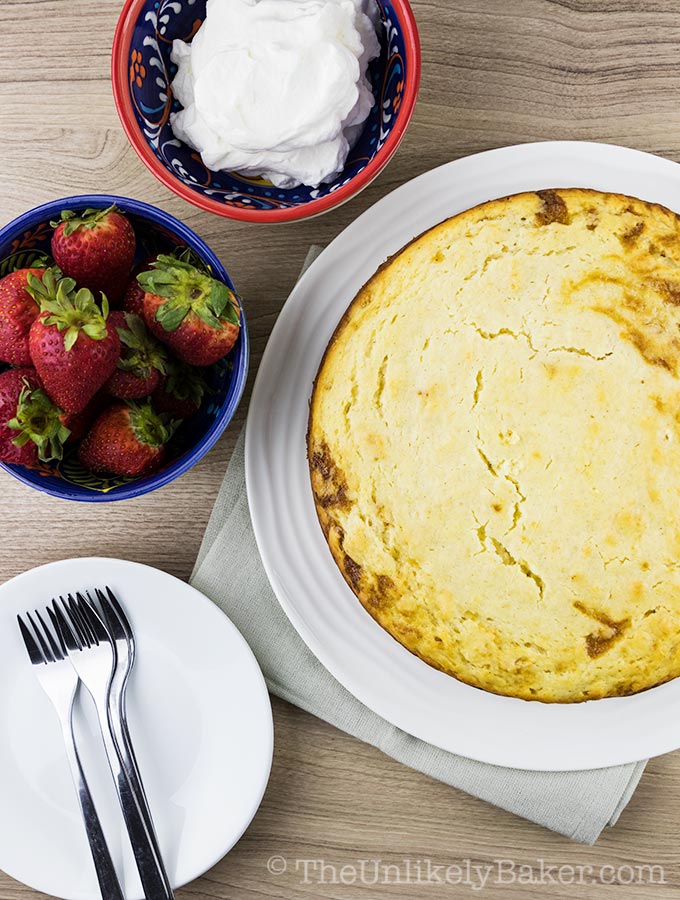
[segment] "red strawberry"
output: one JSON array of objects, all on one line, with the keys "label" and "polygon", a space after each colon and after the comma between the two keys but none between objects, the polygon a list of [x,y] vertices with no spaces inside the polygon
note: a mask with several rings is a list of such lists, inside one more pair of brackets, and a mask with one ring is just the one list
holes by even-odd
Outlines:
[{"label": "red strawberry", "polygon": [[134,269],[132,277],[128,283],[123,299],[123,311],[131,313],[143,317],[144,292],[137,280],[137,275],[150,269],[157,257],[153,256],[148,258],[141,264]]},{"label": "red strawberry", "polygon": [[91,430],[80,446],[78,455],[82,464],[91,471],[99,473],[109,473],[126,476],[139,476],[148,474],[160,467],[164,459],[166,445],[175,429],[173,424],[166,426],[148,401],[142,404],[117,402],[101,413]]},{"label": "red strawberry", "polygon": [[104,297],[101,310],[88,289],[74,290],[75,284],[71,278],[64,278],[58,284],[56,293],[42,303],[42,312],[32,325],[30,333],[30,347],[31,357],[46,390],[51,399],[67,413],[78,413],[85,409],[89,402],[115,371],[120,354],[120,341],[116,328],[107,323],[108,303]]},{"label": "red strawberry", "polygon": [[158,412],[170,414],[174,419],[187,419],[198,411],[209,388],[200,370],[176,360],[168,360],[167,367],[167,379],[152,395],[154,406]]},{"label": "red strawberry", "polygon": [[105,209],[87,209],[79,214],[71,210],[62,211],[60,221],[51,223],[55,230],[52,237],[51,250],[55,261],[65,275],[74,279],[80,287],[85,287],[94,292],[103,292],[111,303],[116,303],[122,298],[134,260],[136,244],[135,233],[128,219],[115,209],[115,205]]},{"label": "red strawberry", "polygon": [[39,279],[45,271],[37,268],[27,268],[14,271],[0,280],[0,360],[16,366],[31,366],[28,337],[31,325],[40,313],[40,307],[27,289],[29,274]]},{"label": "red strawberry", "polygon": [[111,312],[108,323],[116,328],[121,342],[121,354],[116,370],[105,386],[108,393],[120,399],[138,399],[148,396],[160,386],[166,371],[167,354],[162,344],[149,334],[141,318],[132,314],[121,312]]},{"label": "red strawberry", "polygon": [[124,311],[139,316],[143,316],[144,300],[144,292],[134,276],[129,282],[123,297],[122,306]]},{"label": "red strawberry", "polygon": [[69,413],[61,413],[61,419],[62,423],[70,432],[67,443],[74,443],[80,441],[88,432],[94,420],[109,400],[108,396],[103,391],[96,394],[95,396],[81,412],[73,414]]},{"label": "red strawberry", "polygon": [[40,463],[62,458],[64,443],[68,440],[70,432],[62,421],[63,412],[55,406],[41,387],[39,376],[33,368],[8,369],[0,374],[0,460],[9,463],[35,467]]},{"label": "red strawberry", "polygon": [[145,291],[144,316],[150,330],[185,362],[199,366],[209,366],[228,354],[236,342],[239,332],[239,302],[235,294],[224,284],[185,261],[166,255],[159,255],[151,270],[138,274],[137,279]]}]

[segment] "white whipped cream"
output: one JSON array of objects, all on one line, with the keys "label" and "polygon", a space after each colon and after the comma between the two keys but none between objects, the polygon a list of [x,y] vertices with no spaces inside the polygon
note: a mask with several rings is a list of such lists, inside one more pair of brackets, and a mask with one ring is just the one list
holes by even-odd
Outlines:
[{"label": "white whipped cream", "polygon": [[353,141],[357,138],[375,100],[366,73],[369,61],[380,54],[376,30],[378,12],[373,0],[208,0],[205,20],[190,44],[175,39],[171,58],[179,67],[171,88],[183,109],[170,117],[174,135],[199,152],[205,165],[213,171],[232,170],[248,176],[264,176],[277,187],[288,188],[303,184],[315,187],[334,178],[343,168]]}]

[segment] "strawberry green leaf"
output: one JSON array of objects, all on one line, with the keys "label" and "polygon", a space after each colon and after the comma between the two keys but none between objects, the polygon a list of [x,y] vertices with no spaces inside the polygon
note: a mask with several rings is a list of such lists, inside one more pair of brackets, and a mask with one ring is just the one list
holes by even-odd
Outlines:
[{"label": "strawberry green leaf", "polygon": [[17,436],[13,440],[14,446],[23,447],[31,441],[36,444],[39,459],[45,463],[63,458],[63,447],[72,432],[62,422],[63,413],[50,399],[42,389],[33,389],[25,382],[17,406],[16,416],[7,423],[9,428],[18,432]]},{"label": "strawberry green leaf", "polygon": [[197,309],[196,314],[199,319],[207,325],[216,330],[223,330],[224,327],[222,323],[210,310],[207,306]]},{"label": "strawberry green leaf", "polygon": [[158,321],[166,331],[171,332],[176,331],[180,326],[190,311],[189,307],[174,307],[170,304],[165,304],[158,307],[155,315],[156,321]]},{"label": "strawberry green leaf", "polygon": [[115,203],[111,206],[104,209],[94,209],[90,208],[86,209],[81,213],[77,213],[72,210],[62,210],[60,220],[56,221],[51,221],[50,224],[55,229],[66,222],[63,232],[65,236],[69,236],[75,232],[78,228],[83,227],[89,229],[94,228],[112,212],[117,211]]},{"label": "strawberry green leaf", "polygon": [[179,261],[190,264],[203,273],[211,277],[211,269],[196,252],[189,247],[184,247],[184,248],[173,251],[172,255]]},{"label": "strawberry green leaf", "polygon": [[163,420],[155,411],[150,402],[139,403],[132,401],[128,401],[130,425],[137,440],[154,448],[158,448],[169,441],[173,433],[174,429],[165,424]]},{"label": "strawberry green leaf", "polygon": [[232,299],[223,311],[221,318],[234,325],[240,326],[240,319],[238,309],[235,305]]},{"label": "strawberry green leaf", "polygon": [[73,279],[63,277],[56,265],[45,270],[42,276],[38,277],[32,273],[28,274],[26,290],[44,311],[48,304],[57,302],[60,288],[63,293],[70,294],[75,288],[76,284]]},{"label": "strawberry green leaf", "polygon": [[91,299],[92,295],[88,289],[81,289],[77,291],[74,299],[74,303],[77,309],[82,310],[82,311],[86,310]]},{"label": "strawberry green leaf", "polygon": [[208,301],[208,305],[215,316],[220,317],[231,298],[231,293],[226,285],[220,282],[213,280]]},{"label": "strawberry green leaf", "polygon": [[82,329],[83,333],[93,340],[103,340],[107,335],[107,327],[98,322],[92,322],[83,326]]},{"label": "strawberry green leaf", "polygon": [[148,339],[148,333],[140,317],[126,312],[125,317],[126,327],[117,327],[117,331],[122,344],[131,349],[140,349],[144,347]]},{"label": "strawberry green leaf", "polygon": [[168,331],[175,331],[182,323],[189,312],[193,312],[207,327],[222,330],[226,322],[239,326],[238,303],[236,296],[230,288],[183,258],[160,254],[152,264],[152,268],[138,275],[137,280],[146,293],[153,294],[165,301],[157,308],[156,319]]},{"label": "strawberry green leaf", "polygon": [[64,349],[68,352],[72,349],[76,342],[79,336],[79,332],[78,328],[72,326],[68,328],[64,337]]},{"label": "strawberry green leaf", "polygon": [[172,284],[176,282],[176,276],[172,271],[154,270],[148,270],[137,274],[137,282],[142,286],[152,288],[156,285],[161,284]]},{"label": "strawberry green leaf", "polygon": [[147,330],[142,319],[137,315],[126,313],[125,318],[127,328],[118,327],[117,331],[124,349],[123,353],[118,363],[118,368],[124,371],[130,371],[142,378],[148,378],[152,369],[156,369],[162,374],[166,374],[167,353],[164,347]]},{"label": "strawberry green leaf", "polygon": [[[75,283],[72,279],[64,278],[54,284],[47,274],[42,279],[43,285],[47,290],[47,296],[40,300],[40,306],[43,314],[42,323],[46,326],[54,326],[61,332],[66,332],[64,346],[67,351],[72,348],[81,332],[93,340],[103,340],[109,335],[105,317],[96,302],[92,293],[87,289],[75,290]],[[107,314],[109,306],[103,301]]]},{"label": "strawberry green leaf", "polygon": [[[25,446],[31,439],[30,435],[23,431],[19,436],[13,439],[12,442],[16,447],[21,448]],[[7,425],[10,429],[17,430],[22,427],[17,418],[14,418],[7,422]]]}]

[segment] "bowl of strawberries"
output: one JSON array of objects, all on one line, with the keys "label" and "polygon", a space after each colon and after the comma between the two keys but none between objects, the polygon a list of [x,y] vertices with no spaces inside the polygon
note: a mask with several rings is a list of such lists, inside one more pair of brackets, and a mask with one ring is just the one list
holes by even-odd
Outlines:
[{"label": "bowl of strawberries", "polygon": [[233,416],[245,387],[248,365],[248,338],[242,305],[225,268],[206,244],[184,224],[156,207],[131,199],[107,195],[85,195],[58,199],[29,211],[0,230],[0,466],[21,481],[44,492],[70,500],[99,502],[126,499],[150,492],[182,475],[209,451]]}]

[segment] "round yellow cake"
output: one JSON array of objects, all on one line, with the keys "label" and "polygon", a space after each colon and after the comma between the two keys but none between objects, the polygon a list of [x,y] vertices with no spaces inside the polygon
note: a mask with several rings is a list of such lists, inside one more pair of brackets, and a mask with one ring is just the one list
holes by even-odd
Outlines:
[{"label": "round yellow cake", "polygon": [[570,702],[634,693],[679,676],[680,664],[680,220],[668,209],[628,197],[577,188],[528,193],[486,203],[444,222],[411,243],[377,272],[351,304],[331,341],[317,377],[310,412],[308,451],[312,485],[320,523],[339,568],[364,607],[394,638],[430,665],[478,688],[525,699]]}]

